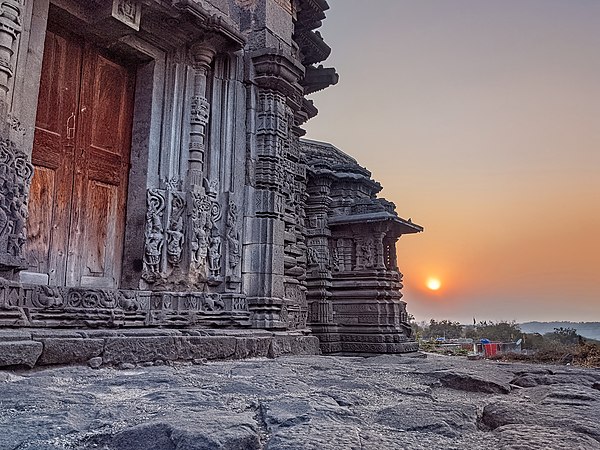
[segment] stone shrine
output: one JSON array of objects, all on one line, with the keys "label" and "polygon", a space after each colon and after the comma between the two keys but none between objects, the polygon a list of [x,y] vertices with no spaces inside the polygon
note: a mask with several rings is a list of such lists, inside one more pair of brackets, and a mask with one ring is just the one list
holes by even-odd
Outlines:
[{"label": "stone shrine", "polygon": [[376,196],[382,187],[356,161],[330,144],[301,139],[301,125],[318,113],[306,96],[338,82],[336,70],[319,65],[331,52],[317,30],[329,5],[323,0],[0,0],[0,366],[72,363],[99,357],[107,364],[161,360],[278,355],[282,353],[400,353],[417,351],[401,297],[395,245],[400,235],[419,232],[423,228],[398,217],[393,204]]}]

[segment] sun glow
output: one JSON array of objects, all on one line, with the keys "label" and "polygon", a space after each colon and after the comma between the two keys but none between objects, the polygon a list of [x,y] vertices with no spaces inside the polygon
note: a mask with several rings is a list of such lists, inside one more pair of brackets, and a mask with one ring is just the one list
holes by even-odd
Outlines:
[{"label": "sun glow", "polygon": [[426,285],[429,289],[434,291],[438,290],[441,286],[441,282],[439,279],[435,278],[429,278],[426,283]]}]

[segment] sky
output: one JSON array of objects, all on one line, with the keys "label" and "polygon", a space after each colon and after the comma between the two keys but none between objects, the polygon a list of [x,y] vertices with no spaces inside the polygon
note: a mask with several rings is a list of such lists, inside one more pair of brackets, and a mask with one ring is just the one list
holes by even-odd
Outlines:
[{"label": "sky", "polygon": [[[308,138],[330,142],[355,158],[385,187],[381,195],[396,204],[399,215],[425,227],[423,233],[403,236],[398,243],[398,262],[404,277],[404,301],[417,320],[446,319],[470,323],[481,320],[600,321],[600,1],[587,0],[328,0],[331,7],[320,31],[333,52],[323,66],[336,68],[341,78],[337,85],[310,96],[320,113],[305,126]],[[426,287],[428,277],[438,278],[442,286],[435,292]]]}]

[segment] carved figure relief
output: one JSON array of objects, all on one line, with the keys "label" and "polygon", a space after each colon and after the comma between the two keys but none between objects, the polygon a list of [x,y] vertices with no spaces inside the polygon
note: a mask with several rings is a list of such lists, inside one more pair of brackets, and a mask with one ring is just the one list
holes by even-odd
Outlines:
[{"label": "carved figure relief", "polygon": [[238,218],[237,205],[230,200],[226,222],[226,235],[228,246],[229,267],[233,269],[239,264],[240,258],[240,246],[239,233],[237,229],[237,222]]},{"label": "carved figure relief", "polygon": [[191,271],[198,270],[203,271],[207,269],[210,276],[215,277],[220,276],[221,248],[221,239],[218,229],[214,224],[221,218],[221,208],[219,204],[215,199],[215,194],[210,190],[208,194],[198,193],[191,193],[191,226],[192,230],[191,241]]},{"label": "carved figure relief", "polygon": [[184,242],[184,230],[183,215],[185,208],[185,201],[182,195],[173,191],[171,194],[171,213],[169,227],[167,231],[167,254],[168,260],[171,265],[176,266],[180,264]]},{"label": "carved figure relief", "polygon": [[145,237],[145,247],[142,278],[150,283],[155,283],[160,276],[160,265],[164,240],[164,231],[162,222],[165,206],[165,199],[162,193],[156,189],[149,189],[147,192],[147,207]]},{"label": "carved figure relief", "polygon": [[308,260],[308,265],[311,266],[317,266],[319,262],[319,256],[317,250],[313,247],[309,247],[308,250],[307,254]]},{"label": "carved figure relief", "polygon": [[225,309],[225,305],[223,301],[218,294],[208,294],[202,299],[202,304],[205,310],[210,311],[220,311]]},{"label": "carved figure relief", "polygon": [[221,238],[218,234],[218,230],[215,226],[212,230],[211,235],[209,249],[209,269],[211,277],[218,277],[220,274],[221,252]]},{"label": "carved figure relief", "polygon": [[139,303],[134,292],[118,291],[118,297],[117,306],[126,311],[136,311],[140,309]]},{"label": "carved figure relief", "polygon": [[358,254],[360,258],[360,262],[359,265],[365,268],[370,268],[375,265],[375,261],[374,242],[372,238],[361,240],[358,244]]},{"label": "carved figure relief", "polygon": [[0,142],[0,253],[6,253],[15,257],[21,257],[26,237],[27,200],[31,179],[33,175],[33,166],[29,163],[26,155],[15,147],[14,143],[7,140]]},{"label": "carved figure relief", "polygon": [[58,288],[56,287],[45,286],[41,286],[40,289],[39,295],[37,298],[37,302],[34,303],[34,305],[39,307],[46,308],[59,307],[64,306],[64,300]]},{"label": "carved figure relief", "polygon": [[208,251],[209,237],[207,230],[210,224],[210,212],[211,208],[210,201],[206,195],[198,193],[191,193],[192,204],[191,219],[192,227],[191,246],[192,252],[191,257],[193,268],[197,268],[205,266]]}]

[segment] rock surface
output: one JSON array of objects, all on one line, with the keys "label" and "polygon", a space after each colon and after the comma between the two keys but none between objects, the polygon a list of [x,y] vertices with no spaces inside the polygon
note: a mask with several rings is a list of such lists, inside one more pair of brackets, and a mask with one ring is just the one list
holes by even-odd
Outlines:
[{"label": "rock surface", "polygon": [[[188,450],[213,449],[317,450],[364,449],[600,449],[600,433],[597,420],[600,414],[599,370],[513,364],[435,356],[424,359],[390,356],[355,358],[308,356],[286,356],[280,358],[209,362],[198,364],[127,365],[127,369],[76,367],[58,367],[44,370],[0,372],[0,449]],[[511,382],[519,378],[539,379],[552,376],[527,388]]]}]

